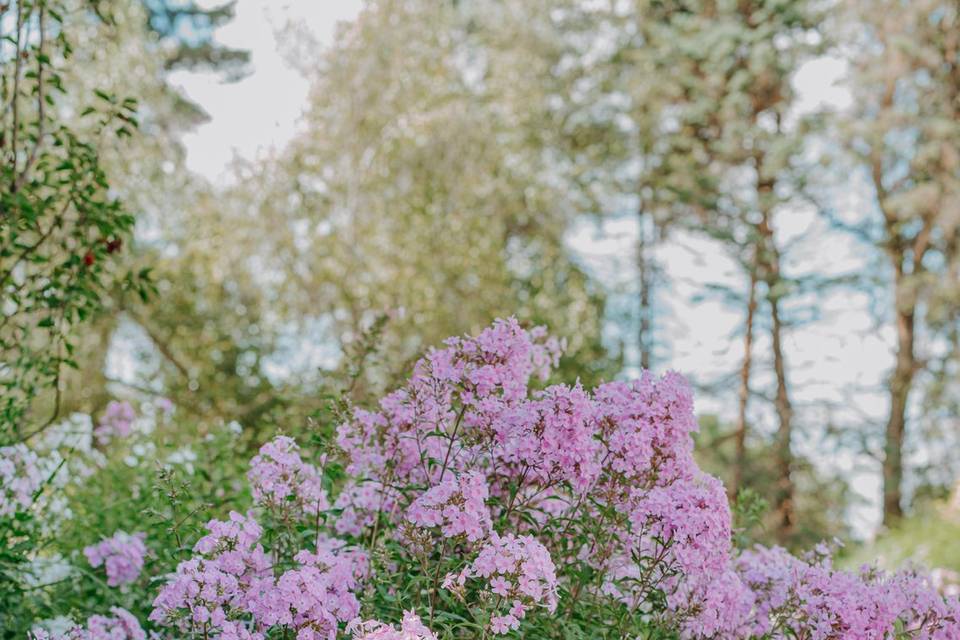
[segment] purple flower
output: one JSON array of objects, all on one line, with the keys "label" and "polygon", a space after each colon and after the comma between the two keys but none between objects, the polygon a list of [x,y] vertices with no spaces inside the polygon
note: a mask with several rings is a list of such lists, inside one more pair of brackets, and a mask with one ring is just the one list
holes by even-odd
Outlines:
[{"label": "purple flower", "polygon": [[94,430],[94,434],[100,444],[105,444],[115,437],[126,437],[130,435],[136,414],[132,405],[125,401],[110,401],[98,425]]},{"label": "purple flower", "polygon": [[146,636],[137,619],[128,611],[119,607],[111,607],[112,616],[94,615],[89,618],[85,627],[75,626],[62,635],[52,635],[42,630],[36,630],[27,635],[32,640],[145,640]]},{"label": "purple flower", "polygon": [[39,457],[23,443],[10,446],[0,447],[0,518],[22,511],[26,511],[33,503],[34,495],[42,484],[44,478],[39,468]]},{"label": "purple flower", "polygon": [[352,634],[354,640],[437,640],[436,635],[425,626],[417,615],[412,611],[406,611],[399,630],[390,625],[374,620],[362,621],[358,619],[352,622],[347,628]]},{"label": "purple flower", "polygon": [[95,545],[88,546],[83,551],[92,567],[97,568],[104,565],[107,576],[107,582],[108,586],[114,587],[136,581],[142,569],[147,551],[144,541],[146,537],[144,533],[128,534],[122,531],[117,531],[112,537],[103,539]]},{"label": "purple flower", "polygon": [[254,499],[259,505],[299,517],[315,518],[318,512],[329,508],[326,492],[322,487],[320,473],[317,468],[303,461],[299,454],[299,448],[292,438],[285,436],[277,436],[271,441],[263,445],[258,454],[251,461],[251,468],[247,476],[250,483]]}]

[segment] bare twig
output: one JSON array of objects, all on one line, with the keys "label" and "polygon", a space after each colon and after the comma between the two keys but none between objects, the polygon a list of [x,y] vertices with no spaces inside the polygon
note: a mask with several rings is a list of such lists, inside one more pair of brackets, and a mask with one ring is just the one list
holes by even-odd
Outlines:
[{"label": "bare twig", "polygon": [[[26,180],[30,169],[36,160],[40,149],[43,144],[45,124],[45,98],[44,79],[46,30],[45,25],[45,5],[41,3],[39,9],[39,45],[37,59],[37,87],[38,109],[38,123],[37,138],[29,156],[25,162],[22,170],[16,177],[11,191],[16,192]],[[16,131],[14,127],[13,138],[16,141]]]}]

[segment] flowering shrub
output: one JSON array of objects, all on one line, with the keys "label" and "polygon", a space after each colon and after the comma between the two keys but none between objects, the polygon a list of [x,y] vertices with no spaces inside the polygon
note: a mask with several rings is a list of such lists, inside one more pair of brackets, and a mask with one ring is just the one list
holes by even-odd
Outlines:
[{"label": "flowering shrub", "polygon": [[[568,618],[575,619],[583,609],[625,608],[633,617],[683,629],[705,628],[699,605],[714,581],[735,582],[730,560],[730,517],[722,485],[700,473],[693,460],[690,433],[696,429],[689,390],[679,376],[602,385],[591,394],[581,387],[554,386],[532,393],[528,385],[533,374],[544,376],[558,355],[558,345],[539,332],[526,332],[514,321],[503,321],[474,338],[454,339],[419,362],[408,385],[383,399],[378,412],[356,409],[352,420],[338,428],[338,442],[347,455],[347,472],[386,491],[396,487],[423,488],[405,493],[400,508],[381,512],[381,519],[398,529],[402,545],[423,564],[441,563],[448,548],[467,558],[467,564],[447,573],[443,584],[464,602],[475,601],[471,615],[488,633],[499,634],[518,628],[529,611],[555,612],[559,582],[569,593]],[[728,610],[733,618],[712,621],[717,630],[731,632],[743,625],[743,607]],[[434,586],[430,607],[441,598]],[[551,615],[533,624],[549,626]],[[640,611],[652,602],[656,610]],[[554,565],[565,568],[558,577]]]},{"label": "flowering shrub", "polygon": [[[499,321],[475,337],[455,338],[418,361],[408,382],[372,407],[350,409],[336,429],[335,449],[318,456],[283,434],[262,445],[245,472],[251,502],[225,519],[211,519],[190,544],[182,544],[177,526],[192,513],[168,519],[180,557],[161,571],[156,592],[129,593],[151,611],[144,621],[157,638],[336,640],[428,640],[504,636],[546,638],[801,638],[824,640],[916,638],[947,640],[960,638],[960,606],[918,573],[885,574],[873,568],[850,574],[833,568],[827,547],[798,559],[779,549],[758,548],[738,554],[731,545],[731,516],[722,483],[700,471],[694,460],[691,434],[697,429],[689,387],[677,373],[604,384],[590,390],[579,385],[536,387],[556,364],[561,345],[540,330],[526,331],[515,320]],[[89,548],[92,564],[121,558],[114,583],[132,575],[128,538],[119,546],[114,537]],[[166,494],[175,505],[180,493],[173,487]]]},{"label": "flowering shrub", "polygon": [[[250,513],[246,516],[232,512],[228,521],[212,521],[207,524],[208,533],[194,545],[194,557],[180,563],[155,600],[151,621],[173,628],[186,637],[264,638],[268,629],[278,627],[294,631],[301,640],[334,638],[341,623],[353,620],[359,612],[359,604],[354,594],[358,576],[364,574],[365,556],[348,549],[335,540],[317,539],[315,553],[303,548],[291,558],[296,565],[274,578],[274,566],[281,564],[267,556],[260,541],[263,530]],[[289,439],[281,437],[264,446],[256,460],[262,460],[265,453],[290,444]],[[286,506],[270,502],[274,509],[283,510]]]},{"label": "flowering shrub", "polygon": [[905,637],[930,638],[960,638],[960,610],[955,599],[948,603],[938,593],[930,578],[911,571],[889,573],[866,567],[856,574],[836,570],[832,567],[830,549],[820,544],[817,549],[802,558],[796,558],[780,548],[767,549],[759,548],[743,553],[738,562],[741,574],[755,595],[757,613],[753,634],[780,636],[792,630],[803,629],[813,638],[829,638],[839,630],[851,638],[891,638],[895,629]]}]

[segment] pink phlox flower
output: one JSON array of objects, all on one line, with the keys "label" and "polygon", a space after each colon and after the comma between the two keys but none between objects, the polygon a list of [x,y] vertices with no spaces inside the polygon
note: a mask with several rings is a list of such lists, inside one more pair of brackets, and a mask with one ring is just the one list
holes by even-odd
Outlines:
[{"label": "pink phlox flower", "polygon": [[123,438],[129,436],[132,431],[132,426],[136,418],[136,411],[128,401],[110,401],[98,425],[94,430],[94,434],[100,444],[107,444],[112,438],[119,437]]},{"label": "pink phlox flower", "polygon": [[145,533],[128,534],[122,531],[117,531],[112,537],[103,539],[98,543],[84,548],[83,552],[93,568],[104,566],[107,576],[107,582],[108,586],[114,587],[133,582],[138,578],[143,567],[147,549],[144,543],[146,537]]}]

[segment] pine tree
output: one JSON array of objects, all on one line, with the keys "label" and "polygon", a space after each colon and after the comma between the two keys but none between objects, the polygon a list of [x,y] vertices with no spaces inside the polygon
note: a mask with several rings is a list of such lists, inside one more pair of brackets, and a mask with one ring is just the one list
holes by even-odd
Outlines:
[{"label": "pine tree", "polygon": [[934,352],[939,341],[949,341],[950,328],[956,326],[960,252],[960,5],[952,1],[922,0],[908,3],[894,0],[879,2],[850,2],[859,36],[854,68],[854,108],[846,124],[847,146],[868,177],[873,190],[873,211],[861,228],[873,238],[889,264],[892,286],[890,313],[896,336],[896,360],[888,381],[889,409],[884,432],[883,481],[883,522],[892,526],[904,513],[904,454],[918,378],[929,367],[928,350]]}]

